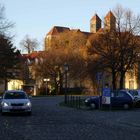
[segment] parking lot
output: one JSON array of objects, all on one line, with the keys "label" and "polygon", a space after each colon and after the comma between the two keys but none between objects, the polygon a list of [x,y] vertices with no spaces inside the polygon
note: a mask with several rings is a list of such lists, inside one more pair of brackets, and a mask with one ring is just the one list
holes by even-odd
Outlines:
[{"label": "parking lot", "polygon": [[65,98],[62,96],[53,96],[55,97],[34,98],[32,99],[33,107],[33,113],[31,116],[19,115],[12,115],[0,116],[0,140],[57,140],[119,140],[139,140],[140,134],[140,109],[124,110],[104,110],[106,111],[96,110],[80,109],[64,107],[58,104]]}]

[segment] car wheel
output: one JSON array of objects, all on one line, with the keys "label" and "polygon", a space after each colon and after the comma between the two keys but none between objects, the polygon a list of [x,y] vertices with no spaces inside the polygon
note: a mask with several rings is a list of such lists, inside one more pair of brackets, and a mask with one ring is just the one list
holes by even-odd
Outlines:
[{"label": "car wheel", "polygon": [[28,112],[27,115],[31,116],[32,114],[32,112]]},{"label": "car wheel", "polygon": [[128,105],[127,103],[123,105],[123,108],[126,110],[130,108],[129,103]]},{"label": "car wheel", "polygon": [[91,103],[90,105],[91,109],[96,109],[96,104],[95,103]]},{"label": "car wheel", "polygon": [[135,107],[139,108],[140,106],[140,101],[139,101],[135,103]]},{"label": "car wheel", "polygon": [[1,115],[3,116],[7,113],[1,111]]}]

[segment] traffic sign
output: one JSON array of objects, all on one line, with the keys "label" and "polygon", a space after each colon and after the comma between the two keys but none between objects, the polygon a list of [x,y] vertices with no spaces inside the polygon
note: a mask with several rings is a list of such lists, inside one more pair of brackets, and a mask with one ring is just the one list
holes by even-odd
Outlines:
[{"label": "traffic sign", "polygon": [[110,101],[111,95],[111,89],[109,88],[103,88],[102,99],[102,104],[110,104],[112,102]]},{"label": "traffic sign", "polygon": [[110,104],[111,102],[110,97],[102,96],[102,104]]},{"label": "traffic sign", "polygon": [[102,72],[98,72],[96,75],[96,78],[98,81],[102,79],[103,73]]},{"label": "traffic sign", "polygon": [[110,97],[111,89],[109,88],[103,88],[103,92],[102,95],[108,97]]}]

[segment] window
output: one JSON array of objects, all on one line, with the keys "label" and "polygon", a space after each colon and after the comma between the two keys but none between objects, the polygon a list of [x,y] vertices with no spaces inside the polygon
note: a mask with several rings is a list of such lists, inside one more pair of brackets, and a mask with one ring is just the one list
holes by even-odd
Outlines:
[{"label": "window", "polygon": [[24,92],[9,92],[5,93],[4,99],[26,99],[27,97]]},{"label": "window", "polygon": [[120,91],[118,92],[116,97],[124,97],[126,93],[124,91]]}]

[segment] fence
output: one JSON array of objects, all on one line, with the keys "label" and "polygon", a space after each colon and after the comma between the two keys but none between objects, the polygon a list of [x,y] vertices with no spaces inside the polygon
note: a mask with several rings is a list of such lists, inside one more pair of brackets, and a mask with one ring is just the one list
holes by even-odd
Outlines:
[{"label": "fence", "polygon": [[83,108],[84,102],[83,103],[84,99],[80,96],[78,96],[68,95],[67,98],[67,105],[66,103],[67,106],[76,108],[80,109],[82,106]]}]

